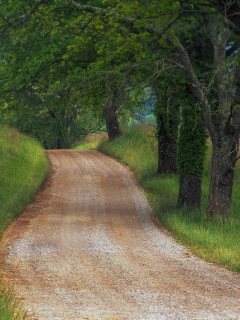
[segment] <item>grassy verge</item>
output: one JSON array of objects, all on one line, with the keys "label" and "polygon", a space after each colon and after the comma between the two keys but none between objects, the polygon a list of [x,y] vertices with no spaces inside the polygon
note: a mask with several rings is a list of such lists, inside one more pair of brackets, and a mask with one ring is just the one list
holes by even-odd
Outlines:
[{"label": "grassy verge", "polygon": [[97,150],[98,146],[102,143],[102,141],[107,139],[107,133],[103,132],[99,134],[91,134],[86,137],[85,138],[74,142],[72,146],[72,149],[78,149],[80,145],[81,150]]},{"label": "grassy verge", "polygon": [[80,143],[74,147],[76,149],[89,148],[98,150],[128,165],[134,172],[140,184],[145,190],[149,200],[155,211],[156,215],[162,224],[182,243],[188,246],[193,253],[207,260],[235,271],[240,272],[240,202],[240,169],[238,164],[235,175],[232,203],[229,222],[224,224],[216,221],[212,223],[206,219],[206,211],[211,170],[211,146],[207,152],[206,167],[203,174],[202,193],[202,208],[201,213],[194,211],[188,212],[176,209],[179,184],[178,176],[174,175],[156,175],[157,163],[157,143],[151,128],[130,128],[125,130],[124,134],[117,139],[111,142],[105,140],[96,142],[95,145],[88,141],[88,144]]},{"label": "grassy verge", "polygon": [[[49,169],[48,162],[44,151],[37,141],[24,135],[21,135],[17,130],[4,127],[0,127],[0,213],[0,239],[6,229],[14,220],[18,215],[20,215],[26,206],[33,198],[37,190],[47,174]],[[24,312],[23,313],[13,298],[10,290],[3,287],[0,281],[0,320],[21,319],[25,319]]]}]

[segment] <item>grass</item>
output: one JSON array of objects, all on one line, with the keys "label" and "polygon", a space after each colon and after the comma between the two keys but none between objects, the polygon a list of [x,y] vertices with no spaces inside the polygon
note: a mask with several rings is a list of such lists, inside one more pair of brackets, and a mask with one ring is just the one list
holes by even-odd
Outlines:
[{"label": "grass", "polygon": [[[21,214],[26,206],[33,198],[40,185],[48,173],[49,167],[47,158],[43,149],[37,141],[24,135],[22,135],[15,129],[11,129],[7,127],[0,127],[0,213],[0,239],[7,228],[14,220],[18,216]],[[8,320],[26,319],[26,316],[14,299],[11,290],[7,288],[0,282],[0,319]]]},{"label": "grass", "polygon": [[95,150],[97,149],[99,144],[102,143],[102,140],[106,140],[107,138],[107,134],[104,132],[103,132],[99,134],[91,134],[80,140],[75,141],[72,145],[72,149],[78,149],[78,146],[81,145],[81,150]]},{"label": "grass", "polygon": [[209,221],[206,217],[206,213],[211,171],[211,145],[209,144],[203,176],[201,212],[195,210],[188,212],[176,208],[179,185],[179,179],[177,175],[157,175],[157,142],[154,136],[154,131],[152,127],[142,127],[140,128],[129,128],[125,130],[123,135],[115,140],[111,142],[104,140],[81,142],[73,147],[76,149],[95,149],[111,156],[121,162],[127,165],[133,170],[138,181],[145,190],[150,203],[153,207],[156,215],[162,225],[166,227],[174,236],[177,240],[188,247],[195,254],[211,262],[225,267],[234,271],[240,272],[240,168],[239,163],[236,168],[230,216],[228,223],[222,223],[218,221]]},{"label": "grass", "polygon": [[21,320],[28,319],[27,314],[27,312],[23,310],[20,304],[15,300],[11,290],[8,288],[4,288],[1,284],[0,293],[0,319],[3,320]]}]

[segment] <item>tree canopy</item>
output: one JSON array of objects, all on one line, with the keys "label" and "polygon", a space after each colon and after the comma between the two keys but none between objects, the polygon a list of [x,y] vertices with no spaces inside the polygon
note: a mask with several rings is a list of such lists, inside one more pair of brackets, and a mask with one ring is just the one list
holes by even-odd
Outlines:
[{"label": "tree canopy", "polygon": [[[55,118],[57,114],[65,124],[69,146],[71,142],[70,134],[73,123],[81,113],[92,113],[96,119],[105,117],[109,138],[113,139],[122,133],[118,121],[118,113],[125,108],[131,113],[136,108],[143,105],[143,100],[135,97],[145,97],[147,88],[163,88],[166,82],[171,83],[166,102],[171,98],[172,92],[179,92],[175,95],[176,103],[181,109],[191,106],[191,121],[186,119],[187,111],[182,112],[186,120],[181,123],[200,123],[206,127],[213,144],[213,158],[212,177],[207,215],[227,217],[229,213],[234,168],[238,157],[240,127],[239,90],[240,57],[239,46],[240,25],[238,1],[222,1],[208,0],[186,1],[154,0],[150,1],[108,0],[61,0],[21,1],[15,2],[6,0],[0,4],[0,37],[1,45],[0,82],[0,105],[3,112],[32,112],[30,96],[38,100],[43,109],[47,110],[50,117]],[[192,103],[184,102],[182,97],[192,99]],[[169,104],[165,103],[163,110],[169,110]],[[159,104],[162,101],[158,92]],[[170,123],[164,115],[165,122]],[[188,132],[182,128],[180,132]],[[203,126],[201,132],[205,135]],[[202,167],[202,163],[196,171]]]}]

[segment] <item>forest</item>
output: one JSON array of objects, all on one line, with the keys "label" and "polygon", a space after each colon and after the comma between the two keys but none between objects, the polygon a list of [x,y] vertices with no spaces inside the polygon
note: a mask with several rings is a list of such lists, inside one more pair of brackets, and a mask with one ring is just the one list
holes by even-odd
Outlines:
[{"label": "forest", "polygon": [[12,126],[37,138],[46,149],[70,148],[73,141],[90,133],[106,131],[111,142],[121,135],[124,127],[134,125],[137,115],[151,106],[156,120],[156,138],[158,142],[158,174],[178,174],[180,180],[177,207],[188,209],[194,208],[201,209],[201,196],[202,176],[208,141],[212,143],[212,155],[211,178],[206,216],[210,219],[229,220],[235,168],[238,159],[240,127],[239,90],[240,54],[239,50],[240,22],[238,1],[197,0],[193,1],[154,0],[150,1],[86,0],[43,0],[37,1],[29,0],[23,1],[3,0],[0,5],[0,35],[1,47],[0,74],[0,100],[1,124]]}]

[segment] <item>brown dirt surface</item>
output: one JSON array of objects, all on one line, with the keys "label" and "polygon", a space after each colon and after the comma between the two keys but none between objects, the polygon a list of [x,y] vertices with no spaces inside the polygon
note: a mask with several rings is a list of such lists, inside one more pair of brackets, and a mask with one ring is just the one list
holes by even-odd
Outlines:
[{"label": "brown dirt surface", "polygon": [[175,319],[240,319],[240,275],[215,266],[190,254],[186,248],[178,244],[172,237],[158,229],[151,216],[152,212],[142,189],[124,166],[112,159],[94,151],[57,150],[48,152],[53,172],[34,200],[25,211],[5,233],[1,243],[1,266],[3,277],[12,283],[15,294],[23,303],[32,319],[142,319],[146,320]]}]

